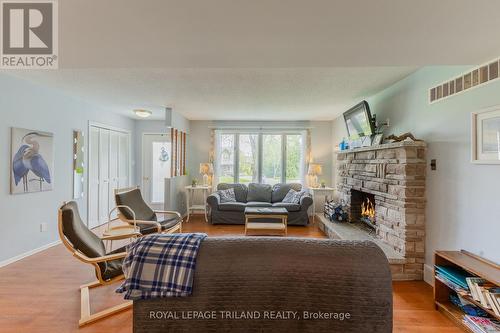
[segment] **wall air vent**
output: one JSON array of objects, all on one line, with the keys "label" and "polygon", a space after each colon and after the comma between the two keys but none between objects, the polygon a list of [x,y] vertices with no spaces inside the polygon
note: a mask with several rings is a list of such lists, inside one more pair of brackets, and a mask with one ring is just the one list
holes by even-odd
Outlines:
[{"label": "wall air vent", "polygon": [[452,96],[482,85],[498,79],[500,72],[500,58],[482,65],[458,77],[442,83],[439,85],[429,89],[429,101],[431,104]]}]

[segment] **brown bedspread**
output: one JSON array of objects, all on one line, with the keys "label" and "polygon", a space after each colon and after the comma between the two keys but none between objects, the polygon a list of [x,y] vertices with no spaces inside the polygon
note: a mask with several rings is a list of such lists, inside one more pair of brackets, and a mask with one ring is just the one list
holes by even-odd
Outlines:
[{"label": "brown bedspread", "polygon": [[349,332],[392,332],[392,288],[390,268],[385,255],[374,243],[317,239],[251,237],[247,238],[207,238],[202,244],[198,255],[192,297],[162,298],[134,301],[134,332]]}]

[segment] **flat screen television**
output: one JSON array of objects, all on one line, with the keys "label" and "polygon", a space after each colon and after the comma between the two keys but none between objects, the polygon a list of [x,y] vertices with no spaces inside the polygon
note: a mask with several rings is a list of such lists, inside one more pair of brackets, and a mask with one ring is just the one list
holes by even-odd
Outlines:
[{"label": "flat screen television", "polygon": [[350,139],[355,139],[366,136],[372,136],[375,132],[375,128],[374,124],[368,103],[366,101],[362,101],[362,102],[356,105],[347,111],[343,114],[345,121],[348,133]]}]

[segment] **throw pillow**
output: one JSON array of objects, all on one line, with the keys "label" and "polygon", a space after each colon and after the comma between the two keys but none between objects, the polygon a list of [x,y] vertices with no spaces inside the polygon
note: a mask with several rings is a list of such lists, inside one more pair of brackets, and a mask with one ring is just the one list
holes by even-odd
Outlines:
[{"label": "throw pillow", "polygon": [[305,191],[296,191],[292,189],[290,189],[282,201],[284,203],[288,203],[299,204],[301,198],[305,193]]},{"label": "throw pillow", "polygon": [[288,203],[299,203],[300,198],[301,197],[297,198],[297,194],[299,194],[299,192],[294,190],[295,189],[290,189],[283,199],[282,203],[283,202]]},{"label": "throw pillow", "polygon": [[234,189],[232,188],[228,188],[230,189],[223,190],[219,190],[218,193],[220,197],[221,203],[232,202],[236,202],[236,198]]}]

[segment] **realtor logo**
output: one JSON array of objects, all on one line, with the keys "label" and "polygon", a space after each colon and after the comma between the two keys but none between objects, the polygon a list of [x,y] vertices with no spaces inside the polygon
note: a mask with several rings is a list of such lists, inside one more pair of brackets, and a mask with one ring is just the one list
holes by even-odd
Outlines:
[{"label": "realtor logo", "polygon": [[57,2],[53,1],[41,1],[33,2],[10,0],[0,1],[1,7],[1,39],[0,68],[7,69],[57,69],[58,65],[58,49]]}]

